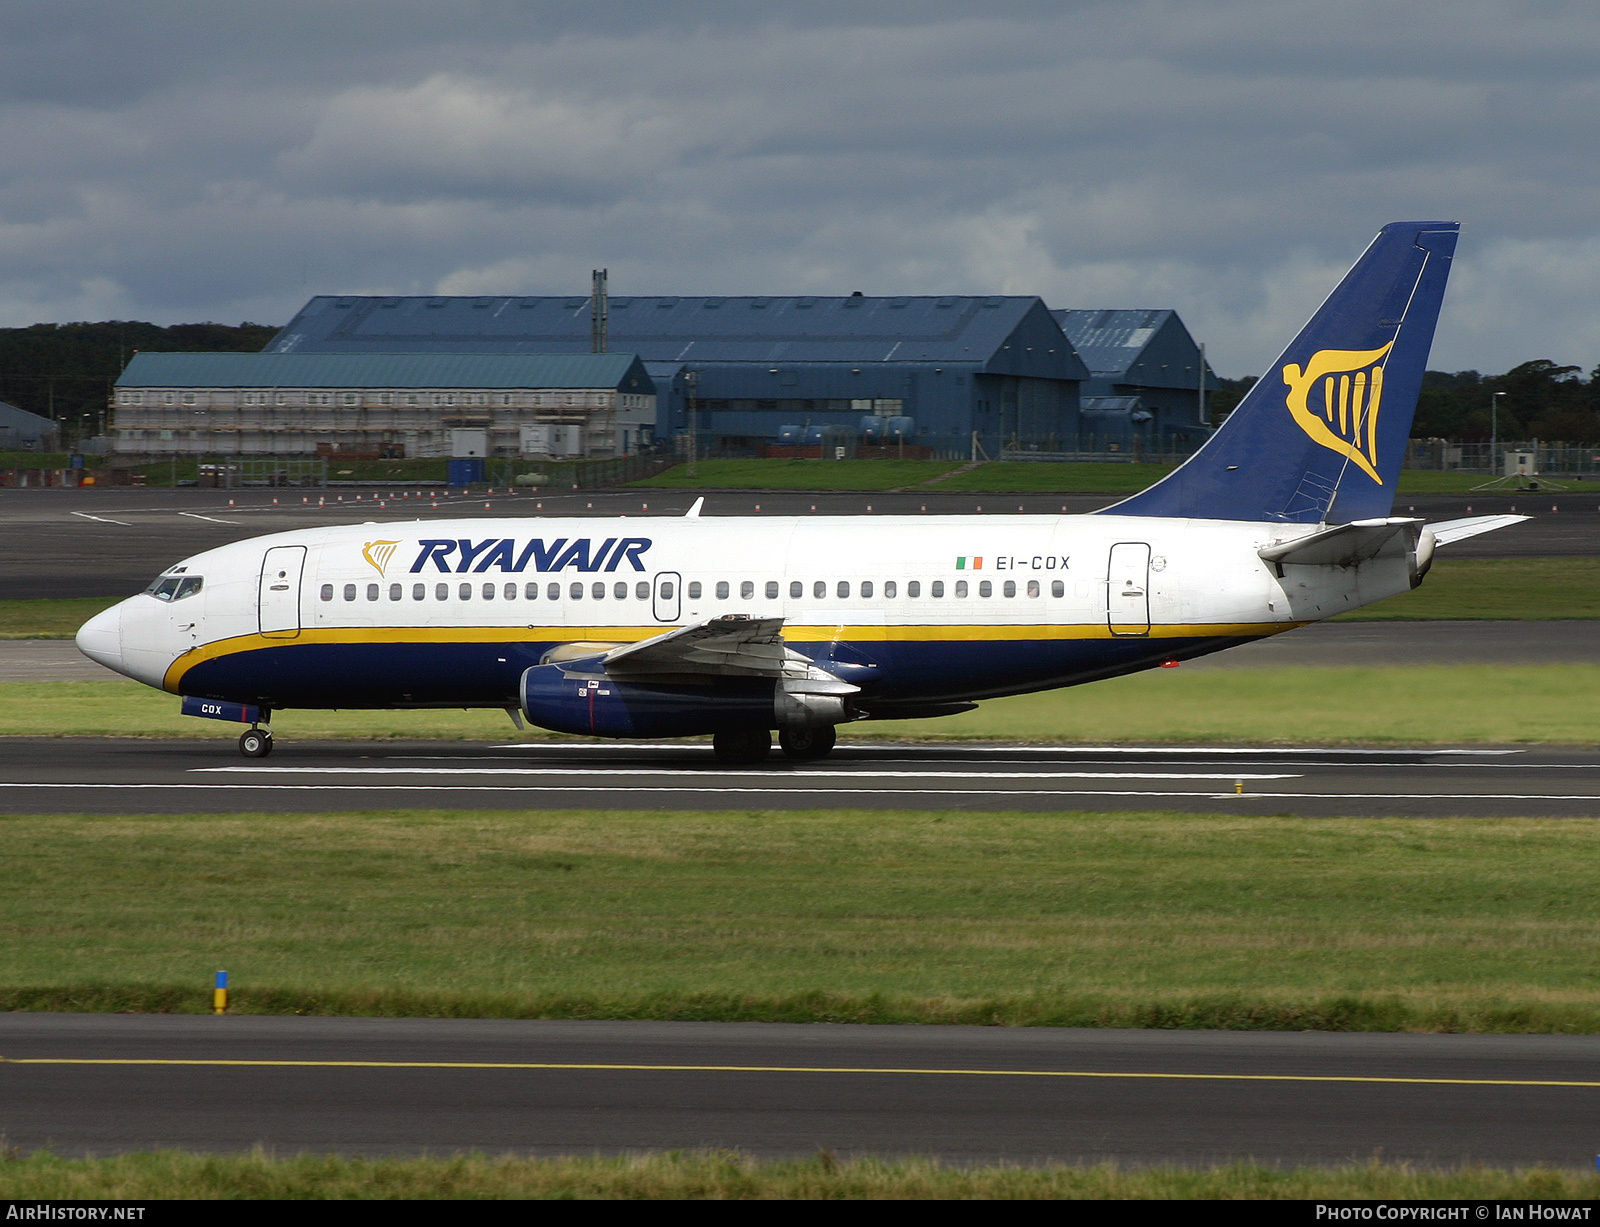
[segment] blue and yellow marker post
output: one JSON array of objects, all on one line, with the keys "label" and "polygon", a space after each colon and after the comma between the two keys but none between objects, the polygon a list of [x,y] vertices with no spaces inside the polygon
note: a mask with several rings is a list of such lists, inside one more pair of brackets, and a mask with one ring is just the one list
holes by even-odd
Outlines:
[{"label": "blue and yellow marker post", "polygon": [[216,971],[213,998],[213,1011],[217,1016],[226,1013],[228,998],[228,973],[223,970]]}]

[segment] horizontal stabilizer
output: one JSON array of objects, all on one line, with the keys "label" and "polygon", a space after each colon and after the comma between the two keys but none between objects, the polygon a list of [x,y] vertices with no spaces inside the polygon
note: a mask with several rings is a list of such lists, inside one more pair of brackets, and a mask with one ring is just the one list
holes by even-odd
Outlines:
[{"label": "horizontal stabilizer", "polygon": [[1525,515],[1500,514],[1465,518],[1428,525],[1438,545],[1444,545],[1509,526],[1533,518]]},{"label": "horizontal stabilizer", "polygon": [[1403,555],[1414,551],[1423,525],[1423,520],[1412,518],[1386,518],[1359,521],[1333,526],[1296,539],[1262,547],[1258,552],[1259,556],[1279,569],[1286,565],[1349,567],[1385,555]]}]

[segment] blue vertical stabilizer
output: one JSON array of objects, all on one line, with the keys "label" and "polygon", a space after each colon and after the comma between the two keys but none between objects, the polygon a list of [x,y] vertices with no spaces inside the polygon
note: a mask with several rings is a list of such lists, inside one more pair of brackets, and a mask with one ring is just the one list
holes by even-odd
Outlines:
[{"label": "blue vertical stabilizer", "polygon": [[1455,222],[1405,222],[1386,225],[1311,320],[1200,451],[1160,483],[1108,509],[1107,514],[1307,523],[1340,523],[1389,515],[1459,229]]}]

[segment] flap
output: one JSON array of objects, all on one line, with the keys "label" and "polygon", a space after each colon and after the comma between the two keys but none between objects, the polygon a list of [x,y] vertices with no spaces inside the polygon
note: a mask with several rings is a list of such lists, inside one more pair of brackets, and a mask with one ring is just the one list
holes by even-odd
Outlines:
[{"label": "flap", "polygon": [[1295,539],[1262,547],[1257,552],[1262,559],[1278,567],[1286,565],[1352,566],[1386,553],[1403,554],[1414,550],[1424,522],[1416,518],[1390,518],[1358,521],[1328,527]]},{"label": "flap", "polygon": [[782,618],[753,618],[737,615],[726,615],[691,625],[675,628],[660,635],[607,652],[600,660],[608,676],[660,675],[741,676],[803,679],[811,675],[810,661],[787,647],[781,638]]},{"label": "flap", "polygon": [[1442,545],[1499,529],[1532,518],[1524,515],[1499,514],[1452,520],[1429,525],[1429,529],[1438,544]]}]

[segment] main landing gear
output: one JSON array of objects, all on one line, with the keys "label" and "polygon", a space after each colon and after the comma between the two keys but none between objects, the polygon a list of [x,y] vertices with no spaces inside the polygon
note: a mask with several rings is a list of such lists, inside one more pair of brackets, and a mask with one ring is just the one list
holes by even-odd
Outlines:
[{"label": "main landing gear", "polygon": [[273,746],[272,734],[266,729],[253,727],[241,735],[239,742],[239,750],[244,756],[254,758],[265,757],[271,753]]},{"label": "main landing gear", "polygon": [[[714,736],[713,747],[717,761],[729,764],[757,764],[767,759],[772,749],[770,733],[762,728],[718,731]],[[811,761],[823,758],[833,750],[836,740],[834,727],[824,726],[780,730],[779,743],[785,758],[796,761]]]}]

